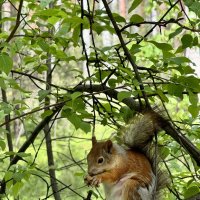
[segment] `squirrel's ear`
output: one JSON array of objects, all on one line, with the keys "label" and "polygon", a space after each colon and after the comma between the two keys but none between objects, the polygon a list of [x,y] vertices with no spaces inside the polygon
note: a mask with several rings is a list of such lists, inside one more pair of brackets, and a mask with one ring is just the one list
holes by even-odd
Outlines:
[{"label": "squirrel's ear", "polygon": [[92,146],[94,146],[97,142],[96,137],[94,135],[92,138]]},{"label": "squirrel's ear", "polygon": [[107,142],[106,140],[105,149],[107,153],[111,153],[111,151],[113,144],[111,140],[108,140]]}]

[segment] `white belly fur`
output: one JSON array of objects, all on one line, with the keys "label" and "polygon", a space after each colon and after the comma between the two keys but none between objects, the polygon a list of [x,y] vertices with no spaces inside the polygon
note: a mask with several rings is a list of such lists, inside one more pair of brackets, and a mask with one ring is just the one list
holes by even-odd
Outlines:
[{"label": "white belly fur", "polygon": [[[122,178],[116,183],[112,185],[104,184],[103,183],[106,197],[106,200],[125,200],[122,195],[123,187],[125,182],[132,177],[137,176],[137,174],[135,173],[129,173]],[[149,186],[148,188],[141,187],[138,189],[138,193],[140,194],[142,200],[151,200],[153,196],[155,185],[156,185],[155,176],[156,175],[152,174],[152,182]],[[134,200],[134,196],[133,195],[133,200]]]}]

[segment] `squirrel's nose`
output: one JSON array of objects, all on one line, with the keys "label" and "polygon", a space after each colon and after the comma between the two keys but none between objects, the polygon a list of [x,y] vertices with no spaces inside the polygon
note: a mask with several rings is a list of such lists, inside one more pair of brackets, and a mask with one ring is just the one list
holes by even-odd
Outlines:
[{"label": "squirrel's nose", "polygon": [[95,174],[91,171],[88,171],[88,173],[91,177],[92,176]]},{"label": "squirrel's nose", "polygon": [[88,169],[88,173],[90,176],[94,176],[95,175],[94,171],[95,173],[95,169],[91,168],[92,169]]}]

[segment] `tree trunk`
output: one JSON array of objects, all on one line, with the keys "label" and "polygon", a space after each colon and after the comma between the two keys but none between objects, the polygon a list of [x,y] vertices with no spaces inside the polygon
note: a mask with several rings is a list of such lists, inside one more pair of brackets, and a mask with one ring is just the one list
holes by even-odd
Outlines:
[{"label": "tree trunk", "polygon": [[[60,195],[58,188],[58,186],[56,180],[56,175],[54,167],[54,158],[52,149],[51,134],[51,128],[49,124],[49,123],[45,125],[44,129],[46,144],[47,156],[48,160],[49,172],[51,185],[53,193],[55,200],[61,200]],[[48,54],[47,61],[47,65],[48,69],[46,77],[46,90],[51,90],[51,86],[50,85],[52,81],[52,73],[51,64],[52,58],[51,54]],[[46,106],[50,105],[50,101],[49,97],[46,97],[45,100],[45,104]],[[49,7],[53,7],[53,4],[50,4]],[[52,30],[49,30],[49,32],[52,32]],[[48,108],[49,109],[45,109],[45,111],[50,109]]]}]

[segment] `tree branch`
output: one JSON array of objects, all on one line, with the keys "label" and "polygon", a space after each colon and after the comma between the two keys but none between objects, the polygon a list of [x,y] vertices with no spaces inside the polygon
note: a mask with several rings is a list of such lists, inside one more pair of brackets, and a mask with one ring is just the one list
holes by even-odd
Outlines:
[{"label": "tree branch", "polygon": [[20,19],[22,8],[23,4],[23,0],[21,0],[19,6],[17,16],[15,25],[13,29],[10,34],[6,40],[7,44],[14,36],[14,35],[18,28],[21,22]]},{"label": "tree branch", "polygon": [[125,43],[120,30],[115,20],[111,11],[107,2],[107,0],[102,0],[105,7],[107,13],[112,23],[118,37],[125,54],[127,57],[132,66],[135,73],[135,76],[138,82],[139,82],[139,86],[145,101],[146,105],[146,107],[150,107],[150,105],[147,97],[146,96],[146,92],[145,94],[144,87],[142,81],[142,80],[138,71],[138,67],[135,63]]},{"label": "tree branch", "polygon": [[[155,112],[155,114],[160,121],[161,126],[164,131],[169,135],[187,151],[190,155],[196,162],[199,167],[200,165],[200,150],[198,150],[188,138],[187,138],[171,124],[168,120],[163,117],[158,113]],[[89,93],[94,92],[101,92],[106,94],[111,98],[113,98],[117,100],[118,91],[115,90],[108,87],[103,86],[99,85],[89,85],[79,85],[73,90],[76,91],[85,92]],[[138,112],[142,112],[144,109],[145,108],[141,108],[139,104],[134,100],[135,99],[130,97],[122,100],[123,103],[127,105],[130,109]]]},{"label": "tree branch", "polygon": [[[55,114],[59,112],[64,105],[64,103],[58,106],[51,110],[53,111],[52,114],[43,119],[38,125],[27,140],[25,142],[18,151],[17,153],[25,152],[28,148],[34,141],[40,132],[44,127],[45,125],[49,123]],[[18,155],[15,155],[10,164],[8,168],[8,169],[13,165],[17,163],[22,158]],[[4,194],[5,193],[6,185],[5,179],[3,179],[3,181],[1,183],[0,194]]]}]

